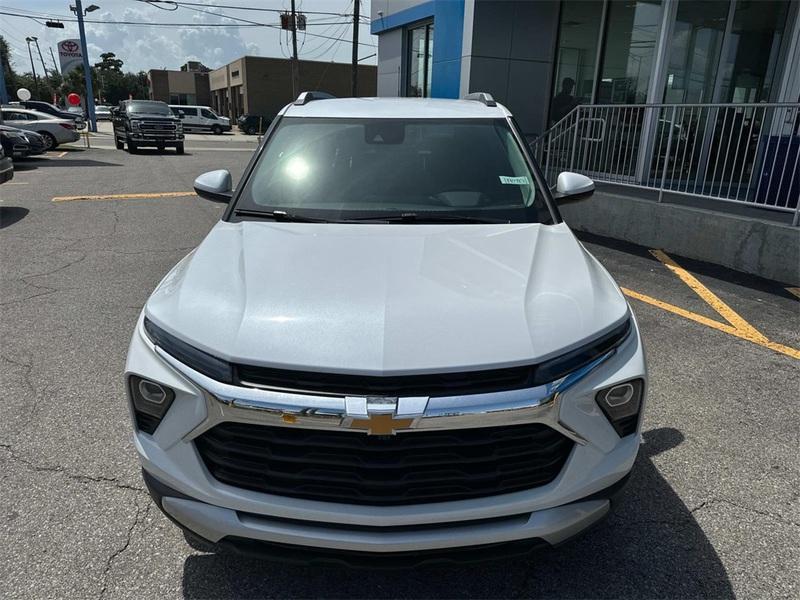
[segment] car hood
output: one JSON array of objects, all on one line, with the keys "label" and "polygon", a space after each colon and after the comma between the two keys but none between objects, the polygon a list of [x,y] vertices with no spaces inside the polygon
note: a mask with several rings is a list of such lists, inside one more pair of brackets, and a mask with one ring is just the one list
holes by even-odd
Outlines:
[{"label": "car hood", "polygon": [[507,225],[309,224],[305,223],[246,222],[217,224],[202,243],[166,276],[146,304],[145,314],[162,328],[200,349],[230,361],[264,366],[365,374],[404,374],[466,370],[526,364],[559,355],[611,329],[628,317],[627,303],[610,276],[576,239],[566,225],[513,224]]}]

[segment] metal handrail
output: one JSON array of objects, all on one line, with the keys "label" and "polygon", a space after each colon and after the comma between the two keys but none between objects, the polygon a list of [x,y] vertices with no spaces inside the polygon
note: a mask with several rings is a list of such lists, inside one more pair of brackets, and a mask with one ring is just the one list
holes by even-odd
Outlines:
[{"label": "metal handrail", "polygon": [[657,190],[660,202],[665,194],[677,194],[746,204],[772,210],[794,213],[794,225],[800,223],[800,103],[783,102],[779,103],[671,103],[604,105],[579,105],[532,142],[530,146],[549,183],[554,182],[560,172],[566,170],[584,173],[598,181]]}]

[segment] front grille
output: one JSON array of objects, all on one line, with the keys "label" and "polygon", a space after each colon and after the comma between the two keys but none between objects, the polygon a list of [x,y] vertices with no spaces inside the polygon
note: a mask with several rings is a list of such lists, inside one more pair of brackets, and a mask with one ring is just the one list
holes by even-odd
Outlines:
[{"label": "front grille", "polygon": [[141,121],[140,128],[143,132],[154,132],[158,133],[163,132],[174,132],[176,129],[176,124],[168,121],[145,121]]},{"label": "front grille", "polygon": [[244,365],[235,365],[235,381],[237,385],[262,387],[341,396],[421,396],[432,397],[495,392],[535,387],[535,366],[526,366],[477,371],[396,376],[372,376],[290,370]]},{"label": "front grille", "polygon": [[564,466],[574,442],[543,424],[529,424],[500,427],[438,431],[411,431],[392,436],[372,436],[356,432],[305,429],[225,422],[214,427],[194,440],[198,451],[210,473],[219,481],[232,486],[283,496],[323,501],[370,505],[399,505],[460,500],[504,494],[538,487],[553,481]]}]

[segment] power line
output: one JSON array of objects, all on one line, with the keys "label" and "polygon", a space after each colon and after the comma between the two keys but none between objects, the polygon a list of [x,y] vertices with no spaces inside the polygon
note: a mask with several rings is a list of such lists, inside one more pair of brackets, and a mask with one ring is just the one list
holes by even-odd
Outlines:
[{"label": "power line", "polygon": [[[154,5],[159,3],[183,6],[198,6],[206,8],[215,8],[239,10],[265,12],[281,13],[288,12],[286,9],[275,9],[256,7],[249,7],[230,5],[213,5],[201,3],[166,0],[137,0],[145,3]],[[332,15],[339,16],[352,17],[352,14],[321,11],[301,11],[306,14]]]},{"label": "power line", "polygon": [[[254,22],[240,24],[218,23],[164,23],[133,21],[114,21],[94,20],[84,19],[84,23],[104,25],[124,25],[146,27],[196,28],[242,28],[263,27],[275,29],[281,29],[280,25]],[[50,16],[40,17],[35,17],[30,15],[0,11],[0,15],[4,15],[13,17],[30,19],[43,25],[38,19],[45,18],[51,18],[68,22],[77,22],[77,19],[71,18]],[[319,34],[306,32],[306,34],[315,37],[331,39],[337,39]],[[376,44],[360,43],[358,45],[376,48]],[[236,19],[213,13],[222,18]]]}]

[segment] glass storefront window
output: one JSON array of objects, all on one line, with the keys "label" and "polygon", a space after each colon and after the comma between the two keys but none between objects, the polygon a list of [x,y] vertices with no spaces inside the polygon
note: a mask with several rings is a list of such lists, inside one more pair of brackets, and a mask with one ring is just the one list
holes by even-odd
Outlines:
[{"label": "glass storefront window", "polygon": [[407,82],[406,97],[430,97],[433,48],[433,24],[429,23],[418,27],[408,30],[407,75]]},{"label": "glass storefront window", "polygon": [[605,36],[605,46],[602,59],[601,72],[601,80],[598,87],[597,103],[631,104],[645,102],[653,63],[661,19],[662,8],[660,0],[614,0],[609,3]]},{"label": "glass storefront window", "polygon": [[553,97],[550,109],[550,121],[554,123],[566,116],[577,104],[591,103],[594,82],[594,74],[603,8],[603,3],[592,0],[565,0],[562,5],[559,27],[557,56],[555,70]]},{"label": "glass storefront window", "polygon": [[788,11],[788,0],[738,0],[736,3],[731,32],[721,64],[720,75],[722,79],[719,102],[732,102],[736,103],[768,101],[773,87],[778,55]]},{"label": "glass storefront window", "polygon": [[676,19],[669,48],[669,60],[667,69],[664,99],[665,103],[708,103],[713,101],[714,90],[722,45],[730,4],[729,0],[681,0],[678,5]]}]

